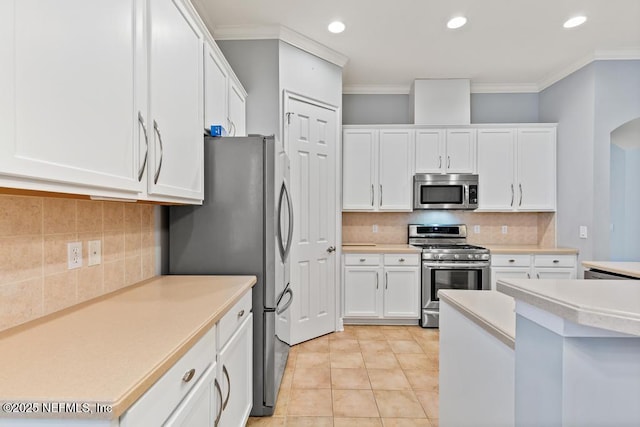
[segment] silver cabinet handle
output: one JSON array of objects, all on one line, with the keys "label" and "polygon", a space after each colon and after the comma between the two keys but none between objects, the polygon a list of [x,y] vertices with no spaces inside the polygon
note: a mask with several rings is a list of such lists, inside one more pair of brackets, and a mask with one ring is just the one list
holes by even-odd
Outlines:
[{"label": "silver cabinet handle", "polygon": [[360,262],[364,262],[367,260],[364,258],[360,258],[359,260]]},{"label": "silver cabinet handle", "polygon": [[217,427],[219,423],[222,413],[222,407],[223,403],[222,392],[220,388],[220,386],[217,380],[218,379],[214,379],[214,386],[218,393],[220,403],[218,407],[218,412],[216,415],[215,421],[214,423],[214,427]]},{"label": "silver cabinet handle", "polygon": [[371,205],[373,208],[374,204],[374,187],[372,183],[371,185]]},{"label": "silver cabinet handle", "polygon": [[182,380],[186,383],[190,382],[193,378],[195,374],[195,370],[196,369],[192,368],[183,375]]},{"label": "silver cabinet handle", "polygon": [[513,263],[516,261],[513,259],[508,260],[509,263]]},{"label": "silver cabinet handle", "polygon": [[450,156],[447,156],[447,169],[451,168],[450,167]]},{"label": "silver cabinet handle", "polygon": [[143,174],[147,163],[148,151],[148,136],[146,127],[141,112],[138,112],[138,121],[142,128],[144,136],[145,144],[145,152],[144,159],[139,169],[138,174],[138,181],[140,182],[142,179]]},{"label": "silver cabinet handle", "polygon": [[244,316],[245,312],[245,310],[243,309],[239,311],[237,317],[240,318]]},{"label": "silver cabinet handle", "polygon": [[228,371],[227,370],[226,366],[223,365],[223,373],[227,380],[228,386],[228,393],[226,398],[223,403],[222,408],[223,410],[226,409],[230,397],[231,389],[231,385]]},{"label": "silver cabinet handle", "polygon": [[442,156],[439,156],[439,163],[438,168],[439,170],[442,166]]},{"label": "silver cabinet handle", "polygon": [[556,259],[552,261],[554,264],[560,263],[558,262],[560,261]]},{"label": "silver cabinet handle", "polygon": [[531,277],[529,273],[527,273],[527,278],[530,279]]},{"label": "silver cabinet handle", "polygon": [[540,279],[540,277],[539,273],[536,273],[537,280],[538,279]]},{"label": "silver cabinet handle", "polygon": [[330,253],[334,252],[336,250],[335,246],[329,246],[331,247],[327,248],[327,252]]},{"label": "silver cabinet handle", "polygon": [[379,200],[380,207],[382,207],[383,193],[383,189],[382,184],[379,185],[380,191],[380,202]]},{"label": "silver cabinet handle", "polygon": [[511,187],[511,194],[512,192],[511,197],[512,195],[511,199],[511,203],[510,206],[514,207],[513,206],[514,200],[514,186],[512,182]]},{"label": "silver cabinet handle", "polygon": [[388,289],[388,272],[385,272],[385,290]]},{"label": "silver cabinet handle", "polygon": [[154,184],[157,184],[161,170],[163,157],[163,146],[162,139],[157,122],[154,119],[154,132],[157,134],[160,148],[160,160],[156,171],[154,177]]},{"label": "silver cabinet handle", "polygon": [[522,187],[521,183],[519,184],[520,196],[519,205],[517,206],[521,206],[522,205],[523,193]]},{"label": "silver cabinet handle", "polygon": [[376,273],[376,289],[380,288],[379,287],[378,273]]},{"label": "silver cabinet handle", "polygon": [[400,262],[405,262],[405,259],[404,258],[400,258],[399,261]]}]

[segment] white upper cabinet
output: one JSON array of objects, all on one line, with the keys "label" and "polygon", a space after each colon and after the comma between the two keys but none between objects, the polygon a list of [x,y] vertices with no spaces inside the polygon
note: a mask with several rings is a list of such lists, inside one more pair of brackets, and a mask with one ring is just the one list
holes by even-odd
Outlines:
[{"label": "white upper cabinet", "polygon": [[554,211],[556,207],[556,128],[526,129],[518,129],[517,136],[517,147],[518,157],[517,164],[518,186],[518,210],[525,211]]},{"label": "white upper cabinet", "polygon": [[228,87],[229,113],[230,135],[235,136],[246,136],[246,94],[242,88],[234,81],[230,78]]},{"label": "white upper cabinet", "polygon": [[209,130],[212,125],[222,125],[229,133],[228,116],[228,81],[229,77],[226,64],[218,50],[209,42],[205,42],[204,63],[204,128]]},{"label": "white upper cabinet", "polygon": [[414,133],[406,130],[380,130],[379,140],[378,206],[379,210],[412,210],[412,176],[411,157]]},{"label": "white upper cabinet", "polygon": [[203,132],[202,128],[203,84],[203,37],[196,23],[185,9],[183,4],[176,0],[157,0],[150,2],[149,19],[151,27],[149,77],[150,99],[149,148],[149,194],[156,195],[202,200],[203,196]]},{"label": "white upper cabinet", "polygon": [[373,211],[377,203],[375,198],[374,183],[377,183],[376,168],[376,152],[378,132],[370,130],[345,130],[343,136],[343,210],[364,210]]},{"label": "white upper cabinet", "polygon": [[101,3],[99,9],[91,2],[72,0],[49,2],[29,0],[6,0],[0,6],[0,112],[2,118],[0,128],[0,186],[39,190],[62,191],[71,183],[86,193],[136,198],[147,187],[140,176],[145,150],[144,136],[137,117],[140,110],[139,86],[145,84],[136,79],[144,65],[137,54],[143,29],[138,27],[138,13],[133,0],[115,0]]},{"label": "white upper cabinet", "polygon": [[473,173],[475,169],[476,130],[465,128],[456,129],[417,129],[415,147],[415,173],[450,173],[454,174],[465,173]]},{"label": "white upper cabinet", "polygon": [[516,133],[514,129],[479,129],[477,135],[478,142],[477,165],[479,180],[479,209],[496,210],[513,210],[515,200],[515,141]]},{"label": "white upper cabinet", "polygon": [[343,210],[372,211],[412,211],[412,161],[414,130],[384,130],[350,129],[343,132]]},{"label": "white upper cabinet", "polygon": [[479,210],[490,211],[554,211],[556,207],[556,127],[540,127],[538,128],[518,128],[478,129],[478,136]]}]

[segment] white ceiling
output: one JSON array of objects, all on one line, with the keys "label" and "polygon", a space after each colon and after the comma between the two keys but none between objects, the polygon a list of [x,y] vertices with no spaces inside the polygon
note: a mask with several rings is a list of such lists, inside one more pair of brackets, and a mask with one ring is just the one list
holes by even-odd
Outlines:
[{"label": "white ceiling", "polygon": [[[349,60],[344,68],[343,83],[346,92],[404,92],[415,78],[470,78],[478,91],[538,91],[595,58],[640,59],[640,0],[193,0],[212,30],[223,30],[229,26],[240,26],[238,32],[249,26],[265,26],[282,25],[347,56]],[[569,30],[562,28],[565,19],[582,13],[589,18],[585,25]],[[457,31],[446,29],[447,19],[459,14],[466,15],[468,24]],[[331,34],[326,29],[328,23],[336,19],[344,21],[348,29],[342,34]]]}]

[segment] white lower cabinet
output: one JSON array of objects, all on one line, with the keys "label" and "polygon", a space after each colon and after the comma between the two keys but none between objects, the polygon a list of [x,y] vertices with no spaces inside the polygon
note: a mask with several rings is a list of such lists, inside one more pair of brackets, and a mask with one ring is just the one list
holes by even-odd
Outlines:
[{"label": "white lower cabinet", "polygon": [[420,306],[420,277],[419,254],[346,254],[344,258],[343,284],[344,292],[344,319],[418,319]]},{"label": "white lower cabinet", "polygon": [[571,254],[554,255],[552,254],[500,254],[496,255],[492,255],[491,268],[491,289],[495,290],[497,281],[504,278],[527,279],[575,279],[577,276],[577,255]]}]

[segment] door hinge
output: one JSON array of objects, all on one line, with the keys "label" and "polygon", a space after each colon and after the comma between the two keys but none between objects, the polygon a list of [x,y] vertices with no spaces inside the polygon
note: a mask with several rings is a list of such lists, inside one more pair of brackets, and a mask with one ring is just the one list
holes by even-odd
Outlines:
[{"label": "door hinge", "polygon": [[295,113],[291,112],[287,112],[286,114],[285,112],[287,119],[287,124],[290,125],[291,123],[291,116]]}]

